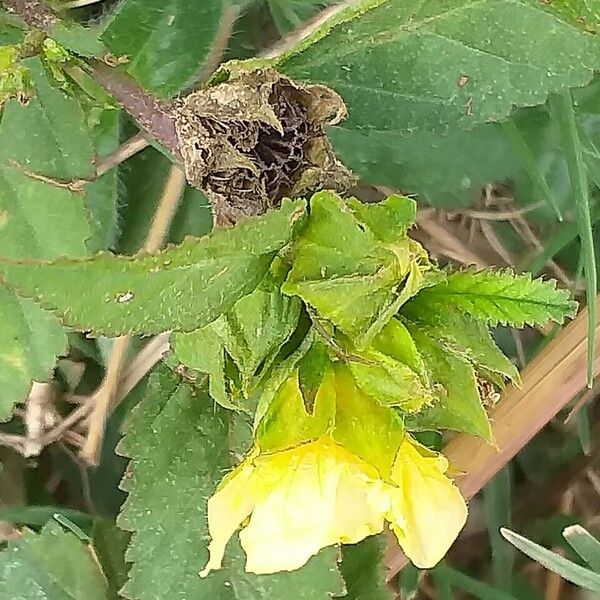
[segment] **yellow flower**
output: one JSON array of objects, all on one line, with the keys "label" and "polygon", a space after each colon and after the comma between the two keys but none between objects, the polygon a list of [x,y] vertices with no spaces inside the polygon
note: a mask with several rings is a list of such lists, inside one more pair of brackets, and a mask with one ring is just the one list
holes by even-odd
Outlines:
[{"label": "yellow flower", "polygon": [[262,574],[298,569],[322,548],[336,543],[354,543],[383,530],[385,520],[389,521],[408,557],[420,568],[432,567],[442,558],[464,524],[467,512],[465,503],[456,486],[444,474],[448,465],[445,459],[423,447],[407,435],[401,443],[392,469],[391,480],[382,478],[378,470],[324,434],[316,440],[288,449],[261,455],[257,448],[225,479],[208,503],[209,528],[212,539],[209,547],[210,560],[200,575],[205,576],[212,570],[220,568],[226,544],[241,525],[240,542],[247,556],[246,571]]}]

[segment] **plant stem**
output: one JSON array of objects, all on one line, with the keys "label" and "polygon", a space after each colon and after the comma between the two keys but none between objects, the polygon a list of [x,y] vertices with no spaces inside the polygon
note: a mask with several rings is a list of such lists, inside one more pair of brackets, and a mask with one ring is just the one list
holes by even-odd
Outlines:
[{"label": "plant stem", "polygon": [[98,178],[105,174],[107,171],[120,164],[129,158],[147,147],[149,143],[145,136],[141,133],[138,133],[119,146],[116,150],[104,157],[96,167],[96,177]]}]

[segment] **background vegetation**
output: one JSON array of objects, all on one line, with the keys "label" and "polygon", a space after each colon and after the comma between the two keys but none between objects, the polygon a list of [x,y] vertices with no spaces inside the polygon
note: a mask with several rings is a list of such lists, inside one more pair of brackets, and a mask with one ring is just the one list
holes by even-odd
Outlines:
[{"label": "background vegetation", "polygon": [[[493,468],[498,473],[471,502],[469,524],[443,563],[427,574],[403,564],[393,545],[384,556],[382,540],[368,540],[343,556],[346,598],[462,598],[544,600],[594,597],[518,554],[500,535],[499,527],[509,527],[581,564],[587,564],[560,533],[566,525],[580,524],[597,534],[600,514],[596,388],[580,391],[597,373],[593,346],[595,319],[600,170],[600,4],[597,0],[513,1],[370,1],[354,17],[301,42],[325,16],[335,19],[335,3],[309,0],[87,0],[53,2],[65,22],[49,33],[58,44],[34,39],[7,0],[0,7],[0,254],[5,259],[52,259],[60,256],[83,257],[105,250],[127,255],[156,246],[157,209],[169,193],[177,199],[164,241],[181,242],[187,235],[202,236],[213,228],[209,201],[172,170],[167,137],[143,137],[131,116],[137,95],[110,85],[85,68],[87,58],[106,48],[139,85],[159,97],[170,98],[195,88],[225,60],[275,56],[276,69],[295,79],[326,84],[337,91],[348,105],[348,117],[328,131],[339,158],[361,178],[353,194],[372,201],[397,190],[419,201],[415,236],[442,263],[506,267],[554,277],[592,309],[571,330],[497,327],[494,338],[524,373],[523,391],[510,396],[514,406],[537,399],[535,416],[517,413]],[[275,579],[267,584],[227,573],[208,591],[197,577],[198,556],[207,543],[190,525],[199,511],[198,490],[209,496],[215,484],[199,480],[198,462],[215,458],[194,432],[216,433],[223,426],[212,410],[196,415],[192,385],[172,383],[163,369],[148,374],[167,347],[165,337],[133,338],[121,354],[122,377],[114,383],[118,403],[107,422],[100,456],[98,439],[90,448],[88,420],[114,349],[111,338],[92,339],[66,329],[54,315],[0,286],[0,533],[3,545],[20,540],[0,555],[0,598],[80,598],[118,598],[123,585],[126,598],[325,598],[345,592],[340,575],[317,565],[298,573],[294,585]],[[97,282],[75,278],[63,295],[75,295],[82,314]],[[485,451],[460,437],[452,448],[487,466]],[[143,410],[130,412],[143,399]]]}]

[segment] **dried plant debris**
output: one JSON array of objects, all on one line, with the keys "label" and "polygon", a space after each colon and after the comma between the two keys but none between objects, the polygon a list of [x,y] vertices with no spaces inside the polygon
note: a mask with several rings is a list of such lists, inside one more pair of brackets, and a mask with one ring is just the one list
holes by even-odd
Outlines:
[{"label": "dried plant debris", "polygon": [[260,69],[236,74],[226,82],[195,92],[176,102],[175,117],[178,138],[188,180],[192,185],[204,191],[212,202],[219,221],[223,223],[234,223],[240,216],[261,214],[271,207],[277,206],[283,197],[305,195],[324,187],[344,191],[356,183],[353,174],[337,160],[323,128],[327,125],[338,123],[346,114],[346,108],[340,96],[325,86],[298,84],[270,69]]}]

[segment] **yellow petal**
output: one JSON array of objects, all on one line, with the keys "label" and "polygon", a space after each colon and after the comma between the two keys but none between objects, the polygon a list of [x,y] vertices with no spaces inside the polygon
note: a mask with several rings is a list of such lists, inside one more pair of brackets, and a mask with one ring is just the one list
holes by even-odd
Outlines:
[{"label": "yellow petal", "polygon": [[342,472],[338,487],[334,512],[334,518],[329,531],[328,545],[339,543],[354,544],[371,535],[379,533],[383,530],[385,514],[389,511],[391,503],[391,487],[379,480],[372,479],[356,469],[347,468]]},{"label": "yellow petal", "polygon": [[431,568],[442,559],[466,522],[467,508],[465,501],[455,484],[444,474],[448,467],[448,463],[444,456],[432,452],[419,444],[407,435],[399,449],[392,473],[392,479],[398,486],[393,504],[388,518],[403,550],[411,561],[419,568]]},{"label": "yellow petal", "polygon": [[208,517],[209,531],[212,538],[208,548],[210,555],[209,561],[200,573],[200,577],[206,577],[210,571],[221,568],[222,560],[227,542],[245,519],[251,514],[256,498],[256,494],[250,485],[254,470],[251,459],[247,459],[226,478],[218,490],[208,501]]},{"label": "yellow petal", "polygon": [[272,490],[255,508],[248,524],[240,533],[240,541],[247,555],[246,571],[262,574],[298,569],[324,546],[327,529],[333,518],[337,486],[343,465],[336,463],[321,444],[312,443],[268,457],[263,457],[261,471],[266,472],[279,472],[283,475],[278,483]]},{"label": "yellow petal", "polygon": [[380,481],[377,470],[338,445],[327,435],[317,441],[286,451],[260,457],[256,460],[257,470],[256,475],[274,482],[277,472],[281,477],[257,503],[248,524],[240,533],[241,544],[247,555],[246,571],[262,574],[298,569],[323,547],[339,543],[355,543],[383,529],[384,516],[390,507],[389,487]]}]

